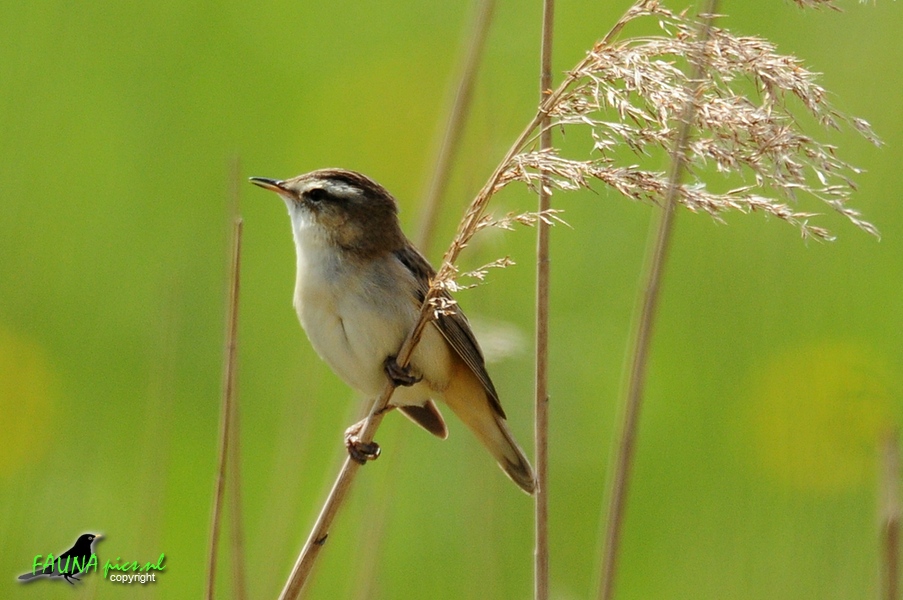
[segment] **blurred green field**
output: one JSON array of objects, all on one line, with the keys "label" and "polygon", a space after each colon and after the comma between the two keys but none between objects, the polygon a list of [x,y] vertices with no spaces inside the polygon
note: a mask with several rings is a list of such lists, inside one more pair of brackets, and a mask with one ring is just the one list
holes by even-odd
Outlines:
[{"label": "blurred green field", "polygon": [[[0,11],[0,424],[0,594],[5,598],[198,598],[203,592],[218,429],[228,232],[229,163],[238,156],[242,176],[286,177],[329,165],[362,170],[400,198],[403,224],[412,234],[470,14],[469,2],[259,2],[66,3],[7,0]],[[734,215],[721,225],[702,215],[679,213],[653,351],[619,577],[619,598],[874,599],[878,586],[878,446],[903,418],[903,148],[902,3],[840,1],[846,12],[801,11],[789,2],[723,2],[724,24],[742,33],[764,35],[820,73],[838,108],[869,120],[887,145],[878,150],[850,131],[827,135],[844,159],[865,169],[854,203],[883,233],[879,242],[832,213],[820,218],[839,238],[831,244],[801,241],[792,226],[756,215]],[[441,443],[392,414],[378,434],[384,457],[363,470],[318,565],[308,598],[530,598],[532,593],[532,506],[452,418],[450,439]],[[264,191],[242,184],[244,240],[240,343],[243,492],[250,598],[273,598],[281,588],[344,454],[340,434],[359,412],[359,401],[311,351],[291,306],[295,259],[284,205]],[[603,191],[555,195],[572,227],[553,230],[551,473],[552,590],[557,599],[592,598],[598,581],[601,509],[623,363],[651,209]],[[533,113],[537,93],[540,4],[503,0],[497,10],[468,125],[431,258],[440,256],[464,207]],[[531,452],[533,231],[481,237],[463,257],[469,267],[509,254],[520,265],[492,274],[491,283],[458,295],[464,310],[489,328],[514,328],[525,342],[489,367],[517,437]],[[92,574],[74,589],[59,581],[17,585],[35,555],[63,551],[85,531],[101,532],[100,559],[152,561],[165,552],[167,567],[154,584],[115,584]],[[561,0],[556,11],[555,73],[573,66],[630,3]],[[503,194],[495,210],[525,209],[535,200],[524,190]],[[228,598],[227,560],[219,587]]]}]

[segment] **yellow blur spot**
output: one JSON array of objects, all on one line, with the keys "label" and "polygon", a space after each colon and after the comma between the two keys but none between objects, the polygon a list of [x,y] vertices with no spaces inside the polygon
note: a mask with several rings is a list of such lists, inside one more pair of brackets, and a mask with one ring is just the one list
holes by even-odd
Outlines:
[{"label": "yellow blur spot", "polygon": [[41,347],[33,341],[12,334],[0,327],[0,427],[3,433],[3,441],[0,445],[0,476],[7,475],[26,465],[36,462],[46,450],[56,387],[53,376]]},{"label": "yellow blur spot", "polygon": [[753,386],[752,421],[757,462],[768,473],[784,483],[801,489],[833,492],[868,484],[874,481],[877,447],[882,435],[893,427],[896,421],[892,405],[892,386],[889,370],[882,359],[866,348],[850,344],[829,343],[799,348],[773,359]]}]

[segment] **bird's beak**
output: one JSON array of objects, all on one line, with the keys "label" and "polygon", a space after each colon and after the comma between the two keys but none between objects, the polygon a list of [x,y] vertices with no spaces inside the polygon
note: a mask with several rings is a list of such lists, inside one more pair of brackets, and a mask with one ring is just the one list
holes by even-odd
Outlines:
[{"label": "bird's beak", "polygon": [[95,540],[100,539],[103,537],[101,534],[96,534],[95,536]]},{"label": "bird's beak", "polygon": [[254,184],[268,190],[279,193],[286,191],[283,187],[283,181],[259,177],[250,177],[249,181]]}]

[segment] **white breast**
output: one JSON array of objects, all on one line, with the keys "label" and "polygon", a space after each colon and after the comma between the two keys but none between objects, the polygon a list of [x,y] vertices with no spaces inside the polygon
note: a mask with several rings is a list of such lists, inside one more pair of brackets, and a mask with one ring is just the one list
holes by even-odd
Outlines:
[{"label": "white breast", "polygon": [[[337,248],[314,234],[310,229],[295,232],[298,251],[297,274],[294,302],[297,313],[314,349],[347,384],[371,398],[379,394],[386,382],[383,365],[385,358],[396,353],[417,319],[417,309],[410,297],[410,276],[401,263],[390,256],[370,262],[364,267],[355,262],[343,261]],[[429,327],[415,353],[413,365],[415,371],[423,374],[424,382],[410,388],[399,388],[393,397],[392,404],[422,404],[431,394],[429,388],[442,389],[448,380],[449,348],[435,327]]]}]

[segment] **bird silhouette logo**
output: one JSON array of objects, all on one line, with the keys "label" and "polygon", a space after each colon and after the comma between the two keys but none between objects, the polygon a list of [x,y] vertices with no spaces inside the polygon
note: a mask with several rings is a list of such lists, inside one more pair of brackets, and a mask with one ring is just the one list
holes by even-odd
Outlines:
[{"label": "bird silhouette logo", "polygon": [[85,533],[79,536],[72,547],[56,557],[52,554],[35,556],[32,571],[18,576],[19,581],[29,582],[39,578],[48,577],[61,577],[74,586],[73,581],[81,581],[76,575],[85,573],[92,568],[96,571],[97,567],[97,558],[92,549],[92,544],[103,536],[97,534]]}]

